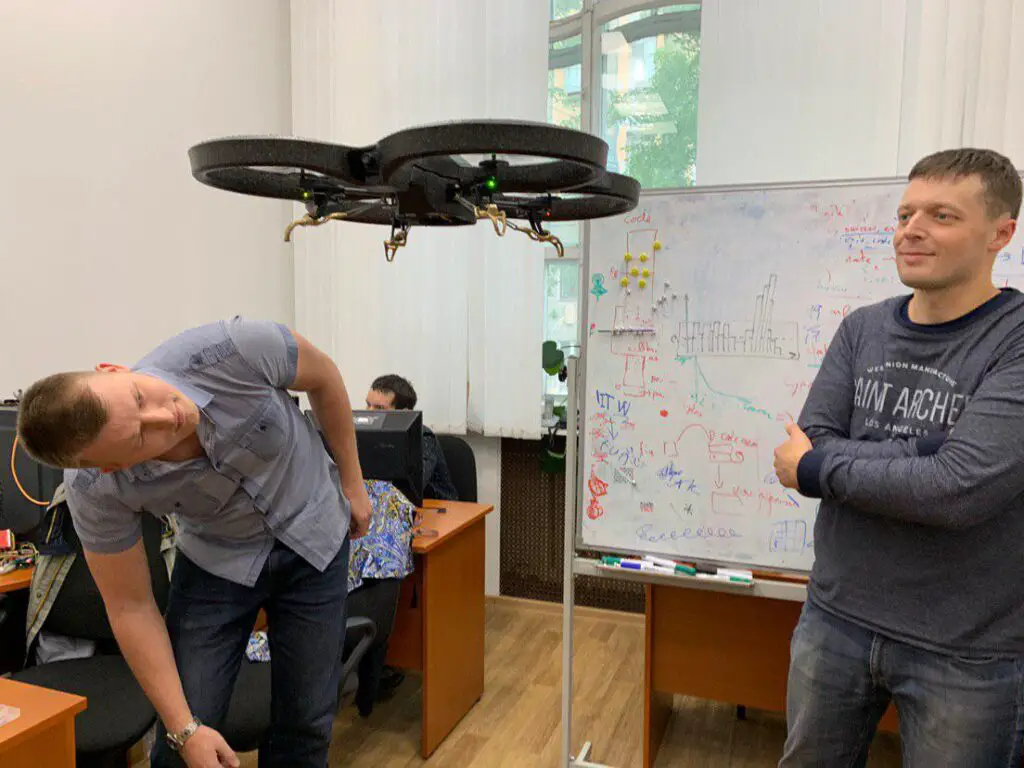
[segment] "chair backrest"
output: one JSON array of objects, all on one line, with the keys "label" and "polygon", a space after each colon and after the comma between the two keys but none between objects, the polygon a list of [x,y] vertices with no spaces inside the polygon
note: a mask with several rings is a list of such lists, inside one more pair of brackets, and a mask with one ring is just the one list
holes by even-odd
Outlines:
[{"label": "chair backrest", "polygon": [[[69,514],[65,514],[66,525],[64,532],[65,539],[73,546],[77,554],[44,625],[45,630],[71,637],[95,640],[114,640],[114,635],[108,619],[101,595],[89,569]],[[145,513],[142,518],[143,540],[150,572],[154,597],[161,613],[165,610],[169,589],[169,580],[166,565],[160,551],[163,523],[151,514]]]},{"label": "chair backrest", "polygon": [[477,480],[475,456],[468,442],[458,436],[437,434],[438,441],[446,460],[453,483],[458,493],[460,501],[478,502]]}]

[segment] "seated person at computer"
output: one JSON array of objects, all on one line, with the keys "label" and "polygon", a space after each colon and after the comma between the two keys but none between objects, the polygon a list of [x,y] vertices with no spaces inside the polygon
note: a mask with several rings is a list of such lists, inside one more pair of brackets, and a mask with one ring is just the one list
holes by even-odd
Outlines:
[{"label": "seated person at computer", "polygon": [[373,511],[370,527],[366,536],[354,542],[349,564],[347,612],[349,616],[367,617],[374,621],[377,631],[373,643],[360,662],[355,703],[361,716],[369,717],[376,701],[389,698],[405,677],[400,671],[385,665],[390,635],[393,628],[402,579],[412,572],[414,566],[411,545],[415,520],[415,507],[392,483],[378,480],[365,480]]},{"label": "seated person at computer", "polygon": [[[433,431],[423,427],[424,498],[431,499],[458,500],[458,496],[439,442]],[[393,374],[377,377],[372,384],[366,398],[367,410],[413,410],[417,402],[417,395],[411,383],[403,377]]]}]

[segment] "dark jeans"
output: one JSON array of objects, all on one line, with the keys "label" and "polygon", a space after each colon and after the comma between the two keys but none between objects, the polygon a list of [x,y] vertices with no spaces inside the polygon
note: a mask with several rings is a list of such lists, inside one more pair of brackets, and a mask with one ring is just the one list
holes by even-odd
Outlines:
[{"label": "dark jeans", "polygon": [[[339,679],[344,638],[349,544],[347,539],[335,559],[322,574],[280,542],[273,549],[254,587],[245,587],[206,572],[178,552],[172,577],[166,617],[168,630],[185,695],[193,714],[208,726],[218,730],[224,720],[240,664],[259,609],[263,606],[268,617],[272,684],[270,733],[260,755],[260,765],[322,768],[327,765],[332,726],[338,705]],[[158,724],[157,739],[151,757],[152,768],[179,767],[185,764],[167,745],[162,724]]]},{"label": "dark jeans", "polygon": [[355,703],[361,712],[371,712],[377,698],[381,677],[387,654],[389,637],[393,628],[401,582],[399,578],[379,579],[365,578],[361,586],[348,595],[347,612],[348,617],[367,617],[374,621],[377,630],[373,644],[360,662],[358,672],[358,686]]},{"label": "dark jeans", "polygon": [[874,732],[890,701],[894,701],[900,720],[902,764],[908,768],[986,768],[1019,766],[1024,734],[1024,659],[977,659],[937,653],[894,641],[807,603],[793,637],[787,697],[788,736],[782,768],[865,766]]}]

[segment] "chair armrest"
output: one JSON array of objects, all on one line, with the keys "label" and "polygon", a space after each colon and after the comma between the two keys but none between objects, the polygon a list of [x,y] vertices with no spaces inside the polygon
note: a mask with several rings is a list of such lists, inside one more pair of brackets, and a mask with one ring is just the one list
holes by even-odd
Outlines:
[{"label": "chair armrest", "polygon": [[376,634],[376,625],[374,621],[367,617],[358,616],[348,618],[346,624],[346,636],[353,632],[353,636],[360,636],[368,634],[373,638]]}]

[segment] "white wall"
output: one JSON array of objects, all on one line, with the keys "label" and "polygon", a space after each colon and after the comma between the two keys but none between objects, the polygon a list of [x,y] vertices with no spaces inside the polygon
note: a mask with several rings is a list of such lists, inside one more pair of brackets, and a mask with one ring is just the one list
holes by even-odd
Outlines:
[{"label": "white wall", "polygon": [[288,0],[103,0],[99,2],[4,0],[0,5],[0,144],[4,158],[0,186],[0,324],[5,334],[0,362],[0,398],[57,369],[82,368],[103,361],[130,363],[166,337],[190,325],[239,313],[294,323],[292,250],[282,240],[292,206],[210,189],[192,179],[186,150],[194,143],[213,137],[241,133],[289,133],[291,120],[289,17]]}]

